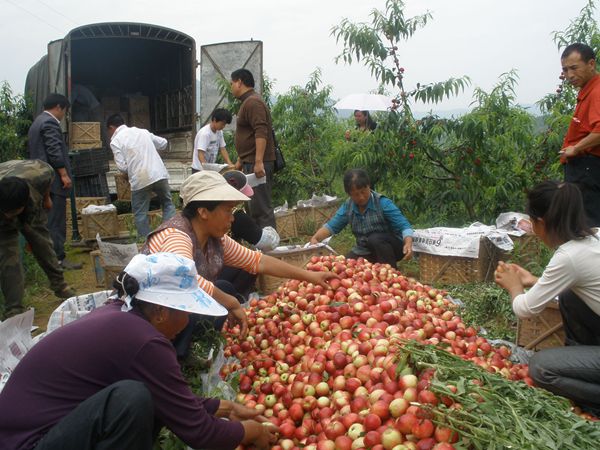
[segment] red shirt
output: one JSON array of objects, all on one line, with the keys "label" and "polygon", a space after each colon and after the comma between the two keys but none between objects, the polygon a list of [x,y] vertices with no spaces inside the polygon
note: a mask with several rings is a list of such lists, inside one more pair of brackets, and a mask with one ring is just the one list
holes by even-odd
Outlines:
[{"label": "red shirt", "polygon": [[[591,133],[600,133],[600,74],[597,74],[583,86],[578,95],[576,108],[563,143],[563,147],[574,145]],[[600,146],[595,146],[587,149],[580,154],[591,154],[600,157]]]}]

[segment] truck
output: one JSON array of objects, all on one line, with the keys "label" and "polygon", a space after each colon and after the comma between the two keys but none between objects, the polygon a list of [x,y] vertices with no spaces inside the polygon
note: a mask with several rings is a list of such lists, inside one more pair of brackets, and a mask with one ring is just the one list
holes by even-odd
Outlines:
[{"label": "truck", "polygon": [[[245,66],[255,74],[259,92],[262,85],[262,42],[253,40],[201,46],[201,61],[197,62],[196,43],[192,37],[179,31],[157,25],[125,22],[113,22],[86,25],[73,29],[64,38],[49,42],[47,53],[28,71],[24,90],[32,100],[35,115],[41,113],[44,98],[51,92],[63,94],[71,100],[72,107],[61,124],[70,149],[75,150],[79,144],[77,123],[100,123],[100,135],[98,142],[82,141],[84,145],[101,146],[111,155],[104,128],[105,119],[112,114],[121,113],[129,125],[147,129],[169,140],[169,150],[162,156],[168,169],[172,190],[179,190],[180,185],[190,173],[193,141],[197,128],[209,120],[211,111],[217,107],[226,107],[226,100],[217,88],[217,77],[227,78],[232,70]],[[115,164],[111,161],[106,179],[110,193],[115,193]],[[202,72],[200,84],[197,79],[198,67]],[[202,90],[201,98],[197,93]]]}]

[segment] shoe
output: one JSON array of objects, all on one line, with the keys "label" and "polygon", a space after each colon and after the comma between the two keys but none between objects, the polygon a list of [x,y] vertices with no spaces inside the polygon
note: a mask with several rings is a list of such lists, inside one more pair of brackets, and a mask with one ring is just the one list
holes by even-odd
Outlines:
[{"label": "shoe", "polygon": [[62,289],[54,292],[56,296],[63,299],[67,299],[73,297],[77,295],[75,290],[69,286],[66,286]]},{"label": "shoe", "polygon": [[78,270],[82,269],[82,264],[73,262],[65,258],[59,262],[60,267],[64,270]]}]

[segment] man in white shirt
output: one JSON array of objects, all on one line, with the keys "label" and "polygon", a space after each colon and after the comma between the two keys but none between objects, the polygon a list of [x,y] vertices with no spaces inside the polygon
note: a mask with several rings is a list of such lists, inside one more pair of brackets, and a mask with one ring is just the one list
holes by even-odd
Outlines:
[{"label": "man in white shirt", "polygon": [[226,125],[231,123],[232,119],[231,113],[225,109],[217,109],[212,112],[211,122],[200,129],[195,137],[192,166],[192,173],[202,170],[202,164],[207,163],[216,163],[217,153],[219,150],[225,163],[233,167],[233,164],[228,155],[225,142],[222,131]]},{"label": "man in white shirt", "polygon": [[150,231],[148,213],[152,191],[157,195],[161,203],[164,221],[175,215],[175,208],[172,201],[168,179],[168,172],[158,152],[167,148],[168,143],[166,139],[155,135],[144,129],[126,126],[122,117],[118,114],[114,114],[107,119],[107,130],[116,166],[120,172],[127,173],[131,187],[131,205],[138,236],[145,237]]}]

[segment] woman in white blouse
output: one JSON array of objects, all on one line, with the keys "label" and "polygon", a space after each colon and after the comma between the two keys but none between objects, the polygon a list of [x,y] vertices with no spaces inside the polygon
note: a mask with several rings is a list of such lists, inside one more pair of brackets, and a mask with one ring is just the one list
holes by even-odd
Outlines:
[{"label": "woman in white blouse", "polygon": [[596,414],[600,413],[600,241],[597,230],[587,226],[580,190],[574,184],[546,181],[536,186],[527,194],[527,211],[531,219],[533,231],[547,246],[556,250],[540,279],[516,264],[499,263],[495,275],[495,282],[508,291],[513,301],[513,309],[518,318],[527,318],[538,314],[558,296],[566,337],[565,347],[544,350],[535,354],[530,361],[530,375],[537,385],[555,393],[569,398],[588,411]]}]

